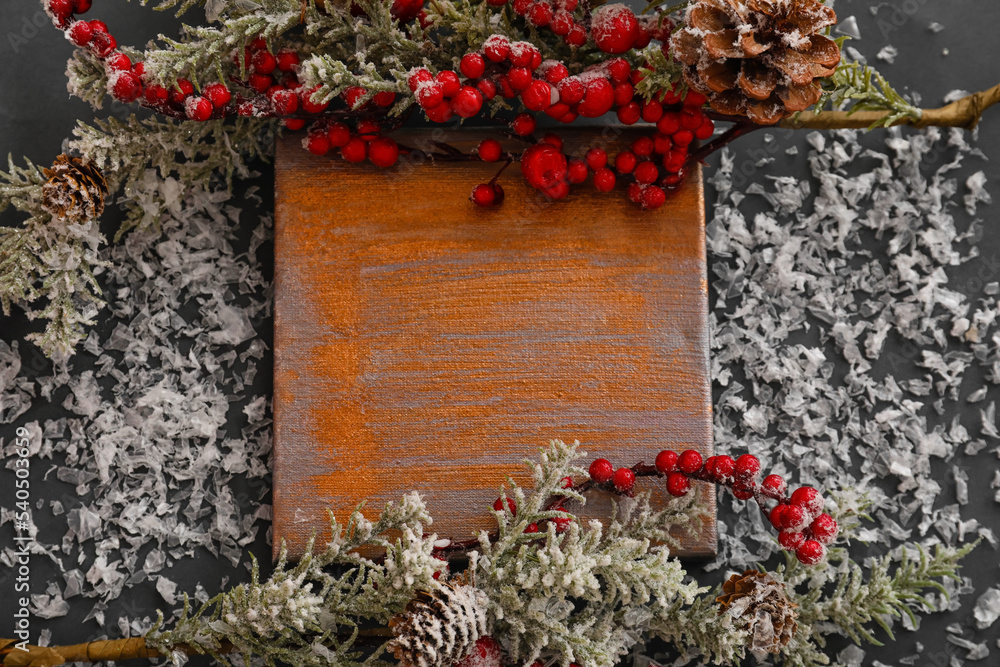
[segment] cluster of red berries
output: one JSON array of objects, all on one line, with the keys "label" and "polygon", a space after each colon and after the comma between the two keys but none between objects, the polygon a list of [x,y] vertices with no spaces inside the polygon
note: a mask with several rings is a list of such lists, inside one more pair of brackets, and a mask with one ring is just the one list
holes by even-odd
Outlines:
[{"label": "cluster of red berries", "polygon": [[666,490],[673,496],[684,496],[690,491],[692,479],[705,481],[730,488],[735,497],[744,500],[754,499],[766,511],[766,503],[771,500],[778,501],[768,512],[772,525],[779,531],[779,542],[785,550],[793,551],[800,562],[811,565],[822,560],[826,552],[826,546],[834,540],[838,531],[837,523],[831,516],[823,511],[824,501],[820,493],[812,487],[799,487],[788,497],[786,481],[779,475],[768,475],[761,480],[761,465],[756,456],[745,454],[735,459],[729,455],[712,456],[705,460],[697,450],[687,450],[679,453],[665,449],[656,456],[655,466],[638,465],[633,468],[623,467],[615,469],[609,460],[602,458],[594,460],[589,467],[589,475],[596,484],[605,485],[622,494],[631,494],[636,480],[636,473],[666,477]]},{"label": "cluster of red berries", "polygon": [[303,146],[315,155],[326,155],[331,149],[338,148],[342,157],[346,162],[359,163],[367,159],[373,164],[382,168],[390,167],[397,162],[400,152],[398,144],[392,138],[380,135],[380,127],[375,121],[358,121],[356,131],[352,132],[351,128],[343,122],[318,121],[312,125],[303,142]]}]

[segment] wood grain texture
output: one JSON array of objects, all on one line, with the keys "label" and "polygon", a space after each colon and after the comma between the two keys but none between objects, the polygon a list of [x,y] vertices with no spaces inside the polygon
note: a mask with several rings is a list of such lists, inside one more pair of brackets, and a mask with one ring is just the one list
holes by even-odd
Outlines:
[{"label": "wood grain texture", "polygon": [[[703,191],[699,172],[657,212],[641,212],[620,193],[598,194],[590,185],[576,186],[568,200],[547,203],[514,172],[502,180],[508,199],[497,210],[478,209],[466,199],[474,184],[490,180],[496,164],[402,164],[388,171],[311,156],[293,136],[278,143],[276,192],[274,545],[286,540],[292,557],[300,555],[310,535],[328,536],[327,507],[342,520],[365,499],[372,514],[384,503],[415,489],[426,497],[438,535],[463,540],[494,522],[488,509],[507,475],[527,484],[523,461],[551,439],[579,440],[590,457],[604,456],[621,465],[650,460],[664,447],[712,449]],[[702,532],[684,537],[685,555],[711,556],[716,548],[714,492],[707,485],[697,484],[709,511]],[[567,150],[581,155],[590,145],[625,146],[629,133],[598,131],[567,136]],[[441,139],[468,151],[473,139],[437,132],[413,133],[400,141],[412,146]]]}]

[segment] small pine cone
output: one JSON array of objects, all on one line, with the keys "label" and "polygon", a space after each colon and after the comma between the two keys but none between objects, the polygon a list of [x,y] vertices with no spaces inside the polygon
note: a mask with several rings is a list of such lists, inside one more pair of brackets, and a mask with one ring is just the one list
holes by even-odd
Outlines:
[{"label": "small pine cone", "polygon": [[471,586],[448,583],[431,592],[422,592],[407,605],[405,612],[396,615],[389,623],[396,638],[389,642],[388,649],[392,651],[402,667],[448,667],[468,654],[479,639],[487,634],[487,598],[485,593]]},{"label": "small pine cone", "polygon": [[43,200],[42,205],[45,210],[60,218],[79,223],[100,216],[104,209],[104,198],[108,191],[107,181],[97,167],[77,157],[65,155],[59,155],[52,167],[43,169],[43,173],[49,179],[42,187]]},{"label": "small pine cone", "polygon": [[713,110],[728,115],[744,115],[759,125],[769,125],[817,103],[822,93],[819,79],[832,75],[841,59],[838,43],[818,32],[836,23],[836,15],[833,9],[815,0],[698,0],[686,13],[686,27],[674,33],[670,44],[673,57],[685,65],[683,77],[691,88],[707,96]]},{"label": "small pine cone", "polygon": [[741,575],[735,574],[723,584],[723,595],[716,598],[720,606],[720,613],[729,613],[741,627],[750,631],[750,651],[761,661],[767,653],[776,653],[790,642],[796,630],[797,606],[787,597],[784,584],[769,573],[764,573],[754,570],[747,570]]}]

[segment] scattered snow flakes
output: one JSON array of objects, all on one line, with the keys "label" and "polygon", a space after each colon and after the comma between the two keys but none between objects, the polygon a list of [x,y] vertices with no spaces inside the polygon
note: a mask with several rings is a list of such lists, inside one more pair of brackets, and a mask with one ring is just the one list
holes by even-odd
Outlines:
[{"label": "scattered snow flakes", "polygon": [[876,58],[889,64],[893,64],[898,54],[898,49],[891,45],[886,45],[877,53]]},{"label": "scattered snow flakes", "polygon": [[981,630],[990,627],[1000,618],[1000,589],[994,586],[986,590],[978,599],[975,605],[974,612],[977,628]]},{"label": "scattered snow flakes", "polygon": [[936,22],[931,22],[928,26],[928,30],[933,33],[938,33],[944,30],[945,26],[940,23]]}]

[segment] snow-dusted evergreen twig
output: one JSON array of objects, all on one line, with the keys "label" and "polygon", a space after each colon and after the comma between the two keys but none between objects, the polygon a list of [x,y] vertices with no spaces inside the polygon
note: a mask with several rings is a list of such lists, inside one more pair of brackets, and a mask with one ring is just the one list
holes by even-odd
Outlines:
[{"label": "snow-dusted evergreen twig", "polygon": [[[186,599],[182,615],[172,630],[162,631],[163,616],[146,636],[146,644],[182,663],[187,650],[208,653],[225,662],[223,651],[229,644],[241,653],[262,656],[268,665],[283,663],[295,666],[352,665],[362,660],[354,645],[362,623],[386,624],[393,614],[401,611],[418,590],[428,590],[437,585],[433,578],[446,564],[432,556],[435,535],[424,536],[424,528],[431,522],[421,498],[414,493],[386,506],[377,522],[372,523],[357,509],[344,527],[332,518],[332,536],[323,550],[314,550],[312,540],[298,565],[289,567],[284,549],[271,577],[262,583],[256,561],[249,582],[224,592],[192,612]],[[378,558],[357,552],[358,547],[381,550],[385,556]],[[363,662],[368,663],[378,658],[379,651]],[[392,539],[387,533],[402,535]]]},{"label": "snow-dusted evergreen twig", "polygon": [[[691,602],[699,590],[695,583],[684,583],[685,571],[665,546],[651,546],[648,508],[630,519],[640,528],[632,535],[628,525],[615,522],[607,529],[596,519],[584,526],[571,514],[544,510],[549,497],[562,495],[583,502],[581,494],[562,486],[565,476],[584,472],[572,464],[578,444],[567,445],[557,441],[541,453],[541,462],[531,464],[535,488],[529,495],[510,481],[509,493],[516,506],[516,514],[508,509],[496,512],[500,530],[495,541],[482,533],[479,552],[472,553],[471,565],[477,586],[487,592],[498,638],[517,664],[528,664],[537,659],[557,658],[563,666],[575,662],[594,667],[610,667],[644,635],[648,626],[658,615],[669,613],[677,601]],[[534,522],[570,518],[565,532],[558,532],[556,522],[550,522],[544,536],[524,531]]]}]

